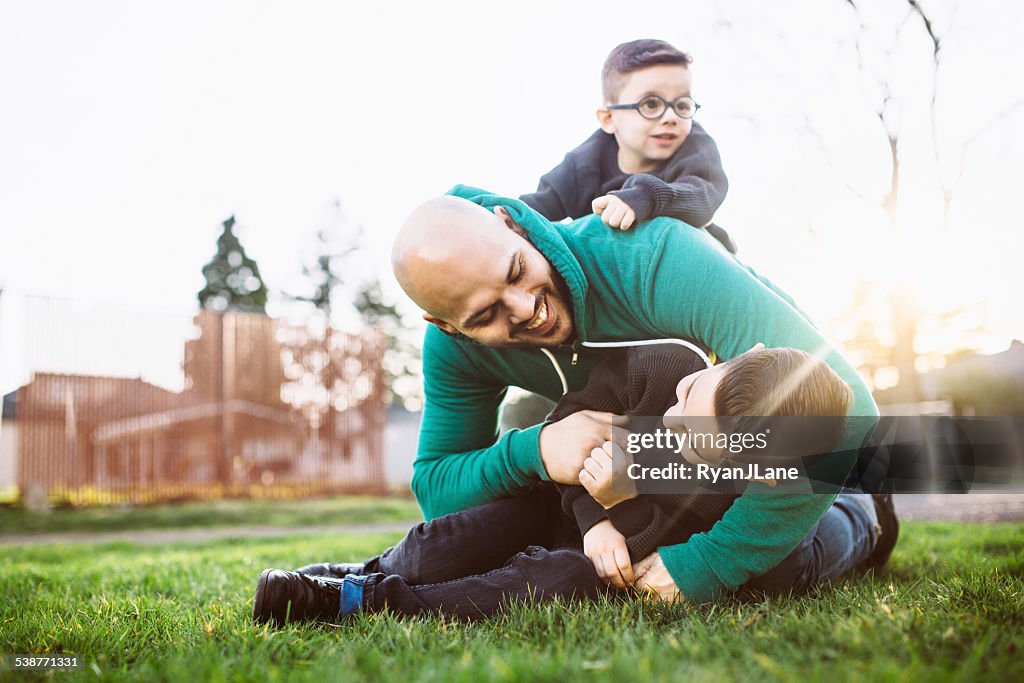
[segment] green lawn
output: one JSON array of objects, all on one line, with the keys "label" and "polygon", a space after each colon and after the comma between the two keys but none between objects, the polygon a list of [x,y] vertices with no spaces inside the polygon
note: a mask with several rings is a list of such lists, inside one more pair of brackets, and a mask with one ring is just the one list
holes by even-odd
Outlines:
[{"label": "green lawn", "polygon": [[[741,603],[735,600],[704,607],[672,607],[614,602],[566,608],[560,606],[522,607],[489,622],[467,625],[430,618],[404,622],[387,615],[364,617],[344,627],[294,626],[281,630],[258,628],[249,621],[256,575],[266,566],[292,567],[313,559],[358,559],[398,539],[396,534],[350,534],[344,537],[245,540],[172,545],[162,549],[124,545],[5,548],[0,565],[0,652],[81,652],[89,664],[81,672],[56,674],[56,679],[153,679],[175,681],[240,680],[396,680],[400,681],[573,680],[806,680],[1024,680],[1024,524],[978,525],[963,523],[906,523],[889,572],[876,578],[859,577],[800,598]],[[18,679],[46,676],[41,673],[18,673]]]},{"label": "green lawn", "polygon": [[61,532],[89,532],[224,526],[281,526],[350,524],[392,522],[422,519],[418,506],[412,498],[394,497],[346,496],[334,498],[271,500],[224,500],[132,507],[98,507],[78,509],[59,509],[44,513],[17,508],[0,509],[0,534],[31,534]]}]

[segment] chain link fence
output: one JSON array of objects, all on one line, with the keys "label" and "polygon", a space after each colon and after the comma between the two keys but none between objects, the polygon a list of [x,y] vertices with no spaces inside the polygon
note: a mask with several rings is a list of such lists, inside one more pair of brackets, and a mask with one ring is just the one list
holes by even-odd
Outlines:
[{"label": "chain link fence", "polygon": [[385,417],[381,363],[387,341],[376,331],[343,333],[314,316],[298,322],[254,313],[202,311],[184,315],[146,312],[42,297],[4,295],[0,303],[0,342],[4,343],[5,385],[0,445],[0,481],[29,504],[93,504],[139,503],[218,497],[285,497],[386,490],[382,444]]}]

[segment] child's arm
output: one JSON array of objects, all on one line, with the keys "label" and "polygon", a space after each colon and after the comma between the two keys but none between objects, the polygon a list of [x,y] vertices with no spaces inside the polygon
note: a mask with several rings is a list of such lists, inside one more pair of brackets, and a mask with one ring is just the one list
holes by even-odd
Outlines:
[{"label": "child's arm", "polygon": [[634,212],[636,223],[662,216],[676,218],[696,227],[703,227],[711,222],[715,213],[724,200],[728,189],[728,183],[715,142],[698,123],[694,122],[693,127],[685,142],[658,177],[644,172],[628,176],[622,188],[594,201],[596,213],[598,203],[610,196],[618,198]]},{"label": "child's arm", "polygon": [[562,497],[562,510],[576,522],[584,541],[584,552],[590,558],[602,580],[622,588],[633,583],[632,565],[655,551],[660,543],[664,542],[671,522],[662,510],[645,497],[633,497],[606,508],[599,500],[607,502],[620,500],[622,495],[611,494],[611,477],[598,473],[598,479],[588,478],[589,487],[557,485]]},{"label": "child's arm", "polygon": [[629,555],[636,563],[656,550],[659,544],[665,540],[665,534],[671,522],[662,509],[647,497],[637,495],[634,487],[632,491],[625,490],[624,483],[630,481],[621,473],[617,474],[621,479],[619,485],[612,485],[616,475],[613,464],[615,460],[626,461],[627,456],[620,452],[620,459],[613,458],[612,453],[619,446],[607,441],[602,448],[594,450],[584,465],[585,469],[580,474],[580,481],[590,498],[602,507],[608,520],[623,537]]},{"label": "child's arm", "polygon": [[566,207],[566,203],[574,194],[572,190],[574,175],[569,168],[571,162],[567,157],[563,162],[541,178],[537,191],[533,193],[522,195],[519,199],[552,222],[556,222],[568,217],[571,213]]},{"label": "child's arm", "polygon": [[[628,377],[627,351],[623,350],[606,359],[592,371],[584,388],[565,394],[547,417],[548,422],[557,422],[583,410],[595,410],[623,415],[629,407],[629,384],[623,380]],[[581,535],[585,535],[595,524],[606,519],[604,508],[580,485],[557,485],[562,497],[562,508],[565,514],[577,522]]]},{"label": "child's arm", "polygon": [[607,518],[605,509],[581,486],[557,485],[562,497],[563,512],[576,521],[583,539],[584,553],[592,562],[598,575],[603,581],[624,589],[633,583],[632,564],[644,556],[632,554],[626,538]]},{"label": "child's arm", "polygon": [[607,518],[605,509],[596,501],[590,495],[582,486],[556,484],[561,496],[562,511],[577,523],[581,536],[585,535],[593,526]]},{"label": "child's arm", "polygon": [[551,221],[556,222],[568,217],[575,218],[592,213],[591,200],[601,193],[599,162],[603,155],[614,153],[614,139],[599,129],[579,146],[569,152],[559,164],[541,178],[536,192],[520,196],[519,199]]},{"label": "child's arm", "polygon": [[593,563],[595,571],[601,580],[624,590],[632,586],[634,582],[633,565],[625,537],[606,518],[593,527],[583,536],[583,545],[584,553]]}]

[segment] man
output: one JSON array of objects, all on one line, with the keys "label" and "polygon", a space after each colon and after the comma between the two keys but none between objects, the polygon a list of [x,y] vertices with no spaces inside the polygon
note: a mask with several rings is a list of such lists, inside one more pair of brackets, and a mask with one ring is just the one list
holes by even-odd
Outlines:
[{"label": "man", "polygon": [[[521,494],[543,479],[574,485],[590,452],[612,439],[616,416],[584,410],[556,423],[509,431],[497,439],[497,411],[508,386],[516,385],[553,399],[583,386],[590,371],[601,358],[601,344],[671,338],[693,340],[727,360],[762,342],[769,347],[794,347],[823,358],[854,390],[850,416],[877,417],[877,409],[863,381],[786,295],[731,256],[707,234],[668,217],[645,222],[629,234],[610,230],[595,216],[556,226],[520,202],[460,185],[449,196],[429,200],[413,212],[396,240],[392,261],[397,279],[431,324],[424,343],[425,408],[412,486],[427,519],[507,496]],[[678,545],[661,548],[638,566],[639,584],[667,599],[710,600],[770,571],[800,546],[808,549],[797,561],[818,567],[822,562],[809,535],[838,494],[815,494],[781,485],[771,493],[753,483],[712,529]],[[838,470],[849,471],[871,421],[856,421],[832,459]],[[879,541],[886,557],[895,539],[891,507],[879,513],[885,538]]]}]

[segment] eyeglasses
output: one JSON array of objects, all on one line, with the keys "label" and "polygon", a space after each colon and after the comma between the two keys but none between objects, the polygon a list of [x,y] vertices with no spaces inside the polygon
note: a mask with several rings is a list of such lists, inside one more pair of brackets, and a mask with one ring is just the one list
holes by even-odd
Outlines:
[{"label": "eyeglasses", "polygon": [[656,95],[649,95],[637,102],[630,104],[609,105],[605,108],[612,110],[625,110],[630,109],[635,110],[644,118],[653,120],[661,118],[669,107],[673,109],[676,115],[683,119],[690,119],[701,106],[690,97],[686,96],[670,101]]}]

